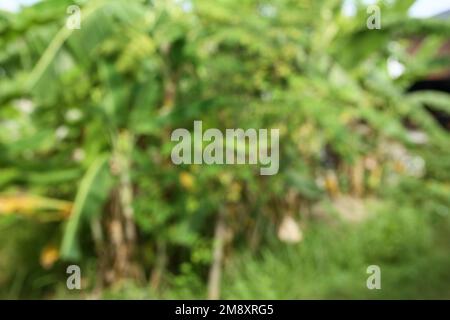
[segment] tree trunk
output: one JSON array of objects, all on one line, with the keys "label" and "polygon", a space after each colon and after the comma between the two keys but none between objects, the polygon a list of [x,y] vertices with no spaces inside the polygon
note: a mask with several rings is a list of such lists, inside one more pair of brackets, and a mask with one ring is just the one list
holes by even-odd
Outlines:
[{"label": "tree trunk", "polygon": [[220,293],[221,277],[223,261],[226,234],[225,211],[223,208],[219,212],[218,220],[216,226],[214,238],[213,253],[213,259],[212,264],[210,269],[208,285],[208,299],[212,300],[216,300],[220,298]]}]

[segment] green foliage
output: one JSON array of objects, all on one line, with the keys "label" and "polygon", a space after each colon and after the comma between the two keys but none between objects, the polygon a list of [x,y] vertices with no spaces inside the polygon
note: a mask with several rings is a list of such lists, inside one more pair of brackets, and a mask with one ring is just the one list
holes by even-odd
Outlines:
[{"label": "green foliage", "polygon": [[91,165],[82,179],[74,202],[74,206],[63,237],[61,247],[61,254],[63,258],[70,259],[80,259],[80,250],[77,241],[80,223],[84,220],[89,220],[97,218],[101,214],[102,208],[102,204],[105,202],[110,190],[110,179],[104,165],[107,163],[108,157],[104,156],[96,159]]},{"label": "green foliage", "polygon": [[[6,235],[15,234],[22,211],[32,212],[23,228],[29,229],[26,247],[32,248],[20,280],[10,273],[16,263],[11,247],[25,253],[20,241],[1,242],[0,261],[13,261],[0,266],[7,276],[0,277],[0,287],[15,288],[0,293],[6,297],[64,295],[58,284],[63,266],[72,260],[91,267],[86,277],[90,289],[104,282],[111,286],[105,297],[202,296],[214,239],[214,225],[219,211],[224,209],[230,238],[226,248],[226,267],[240,251],[249,267],[226,277],[240,280],[226,285],[224,292],[226,298],[301,297],[350,297],[349,291],[339,289],[347,285],[363,296],[364,272],[358,279],[363,264],[382,259],[394,273],[388,285],[408,279],[405,269],[421,273],[428,264],[410,257],[432,249],[437,233],[446,235],[432,219],[448,220],[449,169],[448,132],[439,126],[426,107],[450,112],[448,94],[432,92],[404,93],[415,81],[449,65],[447,60],[434,55],[449,33],[449,22],[409,19],[406,12],[413,1],[380,1],[384,22],[381,30],[366,29],[366,8],[360,3],[355,18],[342,15],[342,0],[217,1],[203,0],[181,1],[101,0],[75,1],[82,9],[81,30],[66,29],[66,8],[74,1],[46,0],[13,14],[0,11],[0,222]],[[280,128],[280,173],[263,178],[255,166],[174,166],[170,159],[172,130],[179,128],[192,129],[194,119],[203,121],[204,128]],[[382,214],[360,227],[350,226],[335,231],[314,220],[299,247],[287,248],[278,243],[277,230],[285,215],[308,222],[310,209],[318,203],[335,201],[338,195],[352,193],[387,203]],[[1,196],[24,193],[74,202],[69,217],[45,226],[39,221],[39,210],[4,201]],[[126,262],[134,261],[136,284],[122,279],[105,280],[95,276],[110,274],[101,268],[121,263],[107,260],[122,250],[130,254]],[[60,249],[57,258],[46,270],[40,261],[49,243]],[[398,60],[407,66],[403,75],[395,79],[388,74],[388,58]],[[427,36],[415,57],[408,52],[411,36]],[[409,140],[411,126],[427,136],[427,144],[417,145]],[[447,276],[448,259],[436,258],[436,275]],[[407,290],[387,293],[387,297],[414,296],[422,284]],[[249,248],[266,252],[255,262],[247,257]],[[414,169],[414,156],[425,161],[424,173]],[[33,284],[44,276],[43,285],[36,291]],[[362,162],[363,172],[359,180],[354,177]],[[153,291],[140,291],[152,280]],[[313,285],[322,272],[327,280]],[[41,230],[46,228],[53,230],[49,238]],[[447,293],[436,289],[430,296]],[[331,209],[324,219],[334,219]],[[281,252],[279,256],[271,253],[269,247]],[[291,288],[298,281],[306,286]],[[114,229],[118,222],[123,234]],[[255,279],[247,282],[248,275],[255,275]],[[279,286],[272,292],[266,287]],[[293,274],[295,281],[285,281]]]}]

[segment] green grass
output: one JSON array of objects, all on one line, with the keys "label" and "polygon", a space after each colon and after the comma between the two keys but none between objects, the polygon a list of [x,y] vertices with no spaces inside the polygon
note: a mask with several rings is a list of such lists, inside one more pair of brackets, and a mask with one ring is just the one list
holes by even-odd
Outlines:
[{"label": "green grass", "polygon": [[[429,211],[422,212],[419,207],[405,206],[395,202],[386,202],[373,211],[371,218],[359,224],[337,223],[329,224],[322,221],[311,222],[304,232],[304,240],[296,245],[288,245],[278,242],[266,247],[259,252],[251,254],[245,249],[233,256],[227,263],[222,283],[222,298],[227,299],[450,299],[450,257],[449,253],[450,237],[449,217],[437,215]],[[183,299],[204,299],[206,295],[206,285],[198,276],[188,270],[181,275],[172,276],[169,287],[157,296],[150,293],[148,289],[127,288],[107,294],[107,298],[128,298],[133,297]],[[369,276],[366,272],[368,265],[378,265],[381,269],[381,290],[368,290],[365,282]]]},{"label": "green grass", "polygon": [[[332,227],[318,223],[305,230],[305,240],[296,246],[274,245],[255,255],[245,254],[235,260],[227,270],[223,291],[223,297],[229,299],[355,299],[363,298],[374,299],[409,299],[450,298],[450,267],[448,217],[434,217],[421,212],[414,208],[398,208],[393,204],[386,207],[364,223],[355,227],[344,224]],[[378,265],[381,269],[381,290],[369,290],[366,286],[367,275],[366,270],[369,265]]]},{"label": "green grass", "polygon": [[[288,245],[278,242],[266,247],[259,252],[252,254],[243,249],[228,260],[222,281],[222,298],[227,299],[450,299],[450,293],[450,228],[449,217],[437,215],[429,211],[422,212],[420,207],[404,206],[395,202],[384,202],[369,219],[359,224],[337,223],[329,224],[322,221],[311,222],[304,231],[304,240],[296,245]],[[127,285],[118,290],[108,291],[104,297],[116,299],[125,298],[202,299],[206,298],[206,285],[198,276],[187,268],[181,275],[169,276],[170,284],[160,295],[152,294],[148,288],[139,288]],[[368,290],[365,282],[369,276],[366,272],[368,265],[378,265],[381,269],[381,290]]]},{"label": "green grass", "polygon": [[[251,253],[245,248],[228,257],[222,281],[222,298],[227,299],[423,299],[450,299],[450,223],[448,215],[439,215],[431,210],[388,200],[374,208],[371,217],[358,225],[335,221],[331,223],[322,220],[310,221],[304,229],[304,241],[295,245],[288,245],[277,241],[262,248],[259,252]],[[100,295],[94,297],[108,299],[204,299],[206,295],[205,273],[202,277],[186,263],[177,275],[166,273],[163,286],[158,293],[150,291],[149,286],[138,286],[131,282],[121,283],[106,290]],[[366,286],[367,275],[366,270],[369,265],[378,265],[381,269],[381,290],[369,290]],[[45,298],[82,298],[93,297],[89,289],[76,293],[68,292],[60,281],[60,288]],[[92,275],[90,282],[95,281],[95,272],[87,272]]]}]

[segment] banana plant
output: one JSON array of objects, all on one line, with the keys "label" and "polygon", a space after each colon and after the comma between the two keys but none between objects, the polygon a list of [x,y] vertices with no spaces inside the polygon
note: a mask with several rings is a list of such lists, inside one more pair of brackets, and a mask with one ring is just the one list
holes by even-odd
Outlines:
[{"label": "banana plant", "polygon": [[[426,109],[427,104],[449,113],[449,94],[430,92],[407,94],[407,88],[430,71],[448,66],[447,60],[436,57],[435,52],[446,39],[450,26],[446,21],[410,19],[407,12],[413,1],[378,2],[382,13],[382,29],[370,30],[366,28],[367,9],[360,1],[354,18],[342,14],[342,1],[334,0],[223,1],[197,0],[186,1],[96,0],[87,1],[45,0],[15,13],[0,12],[0,214],[55,212],[60,218],[59,249],[62,260],[83,262],[94,256],[104,284],[111,284],[129,276],[143,282],[149,278],[153,288],[158,289],[168,269],[178,274],[188,267],[200,275],[212,264],[210,286],[213,298],[220,296],[220,271],[230,249],[250,246],[255,248],[277,234],[276,227],[329,195],[332,199],[352,188],[358,196],[364,196],[366,174],[376,197],[390,166],[380,150],[392,140],[415,152],[435,152],[443,159],[448,159],[448,132],[440,128]],[[222,130],[229,128],[280,128],[280,167],[278,175],[263,180],[252,166],[176,166],[170,161],[171,133],[175,128],[192,128],[193,120],[203,120],[205,126]],[[406,122],[411,122],[430,136],[430,143],[420,147],[410,145]],[[80,29],[67,28],[68,7],[75,4],[80,6]],[[395,79],[387,72],[390,58],[406,65],[404,74]],[[413,36],[427,37],[415,57],[407,52]],[[366,162],[375,163],[368,172],[364,171]]]}]

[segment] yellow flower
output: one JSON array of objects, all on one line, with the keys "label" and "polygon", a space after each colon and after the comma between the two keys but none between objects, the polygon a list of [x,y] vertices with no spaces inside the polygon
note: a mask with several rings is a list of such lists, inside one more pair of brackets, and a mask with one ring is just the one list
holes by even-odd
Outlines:
[{"label": "yellow flower", "polygon": [[181,174],[180,172],[179,179],[181,184],[185,189],[190,190],[194,187],[194,178],[190,173],[186,172],[182,172]]},{"label": "yellow flower", "polygon": [[51,245],[49,245],[44,248],[41,253],[40,258],[40,263],[43,268],[47,269],[51,268],[54,264],[59,258],[59,251],[55,246]]}]

